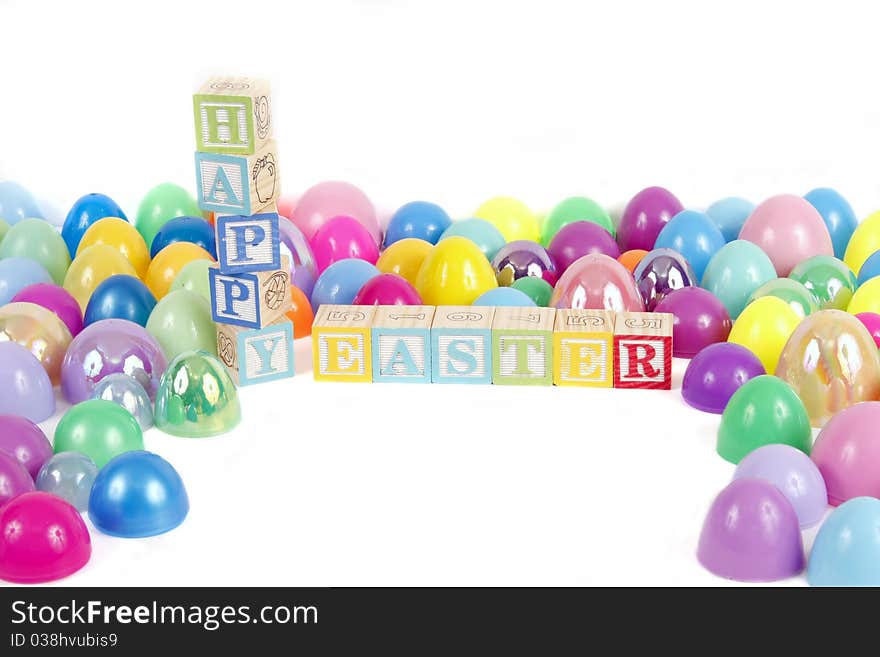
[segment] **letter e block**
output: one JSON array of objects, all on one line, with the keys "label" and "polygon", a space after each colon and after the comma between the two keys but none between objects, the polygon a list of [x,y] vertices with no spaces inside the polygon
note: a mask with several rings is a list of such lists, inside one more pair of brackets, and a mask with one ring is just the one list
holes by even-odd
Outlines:
[{"label": "letter e block", "polygon": [[292,321],[282,317],[265,328],[257,329],[244,329],[234,326],[222,324],[217,324],[217,339],[218,355],[230,371],[231,376],[237,384],[243,386],[291,377],[295,375]]},{"label": "letter e block", "polygon": [[280,194],[280,179],[278,168],[277,148],[274,140],[269,140],[257,153],[250,155],[228,155],[199,152],[195,152],[195,163],[197,190],[197,201],[201,209],[223,214],[252,215],[274,204]]},{"label": "letter e block", "polygon": [[552,385],[553,367],[553,331],[556,313],[555,309],[536,307],[497,307],[492,325],[493,347],[493,383],[501,385]]},{"label": "letter e block", "polygon": [[268,81],[237,77],[210,78],[193,97],[194,120],[196,137],[196,150],[209,153],[251,155],[258,151],[272,135],[273,129],[269,86]]},{"label": "letter e block", "polygon": [[614,312],[606,310],[570,309],[558,309],[556,313],[554,333],[554,384],[560,386],[613,387],[614,322]]},{"label": "letter e block", "polygon": [[624,388],[671,389],[673,315],[668,313],[648,313],[624,312],[617,314],[615,322],[614,349],[614,388]]},{"label": "letter e block", "polygon": [[440,306],[436,308],[431,330],[432,356],[432,369],[431,382],[436,383],[490,384],[492,380],[492,352],[491,329],[495,313],[494,307],[462,306]]},{"label": "letter e block", "polygon": [[372,378],[371,328],[376,311],[376,306],[321,305],[316,314],[312,328],[314,380],[320,381],[371,382]]},{"label": "letter e block", "polygon": [[291,307],[289,265],[289,259],[285,255],[281,259],[281,269],[233,275],[221,273],[216,263],[209,268],[209,285],[211,296],[212,319],[217,323],[234,325],[245,328],[257,329],[262,328],[284,314]]},{"label": "letter e block", "polygon": [[220,273],[231,274],[281,269],[280,251],[279,215],[272,212],[247,216],[219,216],[216,220],[216,237],[218,261]]},{"label": "letter e block", "polygon": [[431,350],[430,331],[435,312],[435,306],[377,306],[372,328],[373,382],[388,382],[431,383]]}]

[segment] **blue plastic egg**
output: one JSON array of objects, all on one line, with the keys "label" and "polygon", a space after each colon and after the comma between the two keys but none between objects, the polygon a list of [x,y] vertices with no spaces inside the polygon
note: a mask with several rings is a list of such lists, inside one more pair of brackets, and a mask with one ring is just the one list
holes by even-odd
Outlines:
[{"label": "blue plastic egg", "polygon": [[19,184],[13,181],[0,181],[0,218],[10,225],[14,225],[20,221],[29,218],[35,218],[44,219],[45,217],[36,199],[29,191]]},{"label": "blue plastic egg", "polygon": [[680,253],[686,259],[693,269],[698,279],[702,277],[706,267],[714,254],[718,252],[726,243],[724,236],[712,220],[704,213],[692,210],[683,210],[670,219],[660,232],[655,243],[655,249],[668,248]]},{"label": "blue plastic egg", "polygon": [[212,258],[216,259],[215,231],[209,222],[200,217],[190,216],[181,216],[168,221],[160,228],[153,240],[150,249],[150,257],[154,258],[164,247],[177,242],[187,242],[195,244],[201,247],[211,254]]},{"label": "blue plastic egg", "polygon": [[10,303],[13,297],[24,288],[37,283],[45,283],[52,284],[53,280],[47,270],[39,263],[29,258],[19,257],[0,258],[0,306]]},{"label": "blue plastic egg", "polygon": [[61,234],[68,248],[71,258],[75,258],[79,244],[86,230],[93,224],[99,220],[108,217],[116,217],[128,221],[120,206],[108,196],[98,193],[92,193],[81,197],[73,205],[69,211],[63,224]]},{"label": "blue plastic egg", "polygon": [[452,223],[450,218],[444,209],[433,203],[422,201],[414,201],[404,205],[397,210],[391,218],[385,234],[384,244],[385,248],[398,241],[407,238],[418,238],[433,244],[437,243],[444,232]]},{"label": "blue plastic egg", "polygon": [[740,197],[728,197],[716,201],[707,208],[706,214],[715,224],[719,229],[727,242],[737,239],[744,223],[755,207],[753,203]]},{"label": "blue plastic egg", "polygon": [[445,230],[439,240],[457,236],[463,237],[475,243],[485,257],[491,262],[499,251],[507,242],[501,232],[491,223],[485,220],[477,218],[469,218],[454,222],[450,227]]},{"label": "blue plastic egg", "polygon": [[752,293],[765,283],[777,277],[775,267],[766,254],[756,244],[743,240],[734,240],[723,247],[713,256],[706,268],[700,286],[708,290],[721,300],[733,320],[740,316]]},{"label": "blue plastic egg", "polygon": [[334,262],[323,271],[316,281],[312,292],[311,301],[312,308],[317,312],[318,308],[324,304],[335,304],[350,305],[359,291],[365,283],[374,277],[380,275],[380,271],[372,264],[364,260],[352,258],[348,258]]},{"label": "blue plastic egg", "polygon": [[499,287],[486,291],[476,299],[472,305],[476,306],[515,307],[535,307],[537,304],[530,297],[520,290],[510,287]]},{"label": "blue plastic egg", "polygon": [[822,525],[815,539],[808,563],[807,578],[810,585],[840,587],[865,586],[880,587],[880,500],[870,497],[857,497],[847,501],[834,510]]},{"label": "blue plastic egg", "polygon": [[857,218],[852,208],[846,199],[834,189],[828,188],[818,188],[810,191],[804,197],[821,215],[831,236],[835,257],[843,259],[849,242],[858,224]]},{"label": "blue plastic egg", "polygon": [[145,326],[153,309],[157,302],[153,294],[141,280],[133,276],[121,274],[108,277],[97,286],[89,300],[85,311],[83,320],[84,326],[88,326],[96,322],[107,319],[124,319]]},{"label": "blue plastic egg", "polygon": [[860,286],[869,280],[878,276],[880,276],[880,251],[877,251],[867,258],[858,272],[858,285]]}]

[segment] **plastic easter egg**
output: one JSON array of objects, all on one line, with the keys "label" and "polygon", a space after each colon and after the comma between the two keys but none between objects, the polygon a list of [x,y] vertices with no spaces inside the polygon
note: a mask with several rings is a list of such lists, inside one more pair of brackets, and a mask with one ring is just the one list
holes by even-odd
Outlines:
[{"label": "plastic easter egg", "polygon": [[734,474],[734,480],[747,477],[762,479],[769,482],[778,488],[792,505],[798,517],[801,529],[813,526],[822,520],[828,506],[827,490],[822,475],[810,457],[799,450],[787,445],[776,444],[760,447],[749,454],[739,463]]},{"label": "plastic easter egg", "polygon": [[671,313],[673,317],[673,353],[674,357],[691,358],[711,344],[726,341],[731,329],[732,323],[726,308],[716,297],[706,290],[696,287],[688,287],[672,291],[655,306],[654,313]]},{"label": "plastic easter egg", "polygon": [[28,258],[42,265],[56,284],[61,284],[71,261],[66,244],[54,227],[42,219],[26,219],[11,227],[6,236],[0,244],[0,259],[12,257]]},{"label": "plastic easter egg", "polygon": [[844,259],[847,246],[857,226],[858,221],[852,208],[846,199],[835,190],[830,188],[818,188],[810,191],[804,197],[821,215],[832,240],[835,258]]},{"label": "plastic easter egg", "polygon": [[91,555],[91,544],[88,530],[79,512],[72,506],[59,497],[44,492],[34,491],[19,496],[0,510],[0,579],[13,583],[34,584],[58,580],[73,574],[87,564]]},{"label": "plastic easter egg", "polygon": [[811,552],[807,572],[807,580],[811,586],[846,587],[880,587],[880,500],[869,497],[861,497],[848,501],[833,511],[817,533]]},{"label": "plastic easter egg", "polygon": [[0,451],[0,508],[18,496],[35,490],[34,482],[31,476],[21,463],[14,457],[4,452]]},{"label": "plastic easter egg", "polygon": [[98,472],[97,466],[87,455],[77,452],[62,452],[50,457],[39,472],[36,478],[36,489],[59,497],[81,512],[85,512],[88,508],[88,502],[91,489]]},{"label": "plastic easter egg", "polygon": [[36,477],[42,466],[52,455],[52,446],[38,425],[26,418],[16,415],[0,415],[0,453],[5,453],[19,462],[32,478]]},{"label": "plastic easter egg", "polygon": [[433,245],[437,243],[443,233],[452,223],[450,218],[444,209],[435,204],[422,201],[415,201],[406,204],[399,208],[390,219],[385,236],[384,244],[386,248],[401,240],[412,238],[423,240]]},{"label": "plastic easter egg", "polygon": [[356,258],[375,264],[379,256],[378,248],[368,230],[354,218],[346,216],[338,216],[330,219],[319,228],[310,240],[310,244],[319,275],[331,264],[343,259]]},{"label": "plastic easter egg", "polygon": [[0,397],[0,413],[18,415],[34,422],[43,422],[55,413],[55,396],[49,376],[37,358],[27,349],[13,342],[0,342],[0,389],[4,393]]},{"label": "plastic easter egg", "polygon": [[755,244],[742,240],[733,240],[718,251],[707,266],[700,285],[711,292],[722,301],[733,319],[738,317],[746,305],[751,294],[763,284],[777,277],[774,266],[766,254]]},{"label": "plastic easter egg", "polygon": [[525,293],[510,287],[499,287],[487,291],[481,295],[474,301],[472,305],[477,306],[511,307],[535,307],[536,303]]},{"label": "plastic easter egg", "polygon": [[719,414],[723,412],[732,395],[749,380],[765,374],[766,370],[756,356],[746,348],[729,342],[721,342],[707,347],[698,353],[689,363],[682,381],[682,397],[687,404],[701,411]]},{"label": "plastic easter egg", "polygon": [[292,284],[290,287],[291,299],[291,308],[285,314],[288,319],[293,323],[294,339],[310,336],[314,315],[310,302],[304,292]]},{"label": "plastic easter egg", "polygon": [[592,253],[601,253],[616,259],[620,256],[620,251],[611,233],[596,223],[582,221],[565,224],[553,237],[548,248],[549,253],[555,263],[560,274],[566,270],[574,261],[585,255]]},{"label": "plastic easter egg", "polygon": [[375,265],[380,272],[400,275],[410,283],[414,285],[420,268],[426,256],[434,246],[424,240],[413,238],[405,238],[391,244],[380,256]]},{"label": "plastic easter egg", "polygon": [[367,281],[354,298],[353,305],[421,305],[422,301],[416,289],[402,277],[395,274],[380,274]]},{"label": "plastic easter egg", "polygon": [[786,444],[810,455],[812,435],[809,419],[803,404],[791,387],[776,376],[765,375],[753,378],[741,386],[731,397],[723,412],[717,436],[717,452],[723,459],[736,464],[756,448],[769,444]]},{"label": "plastic easter egg", "polygon": [[684,209],[678,199],[669,191],[661,187],[649,187],[639,192],[629,201],[624,210],[618,227],[617,240],[621,251],[636,249],[653,250],[657,237],[662,229],[669,220]]},{"label": "plastic easter egg", "polygon": [[14,342],[29,350],[38,360],[47,373],[54,386],[60,381],[61,363],[65,353],[71,343],[72,337],[65,324],[51,311],[32,303],[21,302],[8,304],[0,308],[0,341]]},{"label": "plastic easter egg", "polygon": [[287,218],[291,217],[299,199],[297,196],[290,194],[282,194],[276,201],[278,213],[284,217]]},{"label": "plastic easter egg", "polygon": [[571,265],[558,281],[550,301],[550,306],[557,308],[586,309],[604,309],[616,311],[645,311],[644,303],[632,277],[625,267],[614,259],[602,254],[591,254],[582,257]]},{"label": "plastic easter egg", "polygon": [[757,206],[746,221],[739,235],[739,239],[753,242],[767,254],[780,277],[788,276],[794,266],[806,259],[818,255],[834,256],[834,251],[830,235],[820,214],[809,202],[798,196],[786,194],[769,198]]},{"label": "plastic easter egg", "polygon": [[871,312],[880,313],[880,277],[868,280],[868,281],[858,287],[847,307],[847,312],[854,315],[865,312]]},{"label": "plastic easter egg", "polygon": [[297,203],[290,218],[303,234],[307,240],[311,240],[317,230],[333,217],[342,216],[353,217],[366,228],[372,237],[375,244],[380,244],[382,240],[375,207],[363,191],[350,183],[338,181],[326,181],[315,185],[304,192]]},{"label": "plastic easter egg", "polygon": [[858,285],[856,277],[846,264],[842,261],[830,256],[815,256],[796,265],[789,274],[790,278],[803,284],[817,299],[820,309],[846,309]]},{"label": "plastic easter egg", "polygon": [[855,314],[855,317],[865,326],[878,348],[880,348],[880,314],[869,312]]},{"label": "plastic easter egg", "polygon": [[82,330],[83,324],[82,312],[77,302],[70,294],[60,286],[48,283],[38,283],[24,288],[15,295],[12,300],[13,303],[23,302],[36,304],[54,313],[63,322],[74,338]]},{"label": "plastic easter egg", "polygon": [[4,220],[0,218],[0,245],[8,232],[10,227],[8,223]]},{"label": "plastic easter egg", "polygon": [[470,305],[479,296],[490,289],[497,287],[495,272],[476,245],[468,239],[460,237],[449,237],[440,241],[426,257],[419,272],[415,287],[426,305]]},{"label": "plastic easter egg", "polygon": [[510,288],[524,292],[538,307],[548,307],[553,293],[553,287],[545,279],[529,276],[514,281]]},{"label": "plastic easter egg", "polygon": [[687,260],[680,254],[670,249],[655,249],[649,253],[641,260],[633,275],[637,287],[648,311],[653,311],[654,307],[666,296],[675,290],[697,285],[699,280]]},{"label": "plastic easter egg", "polygon": [[120,218],[127,221],[127,217],[118,204],[106,195],[98,193],[91,193],[81,197],[74,203],[69,211],[63,224],[61,234],[67,246],[70,257],[74,258],[77,253],[78,247],[83,235],[90,226],[103,218],[112,217]]},{"label": "plastic easter egg", "polygon": [[880,357],[873,339],[859,320],[843,311],[826,310],[817,312],[804,320],[793,332],[780,357],[776,374],[790,385],[802,400],[814,426],[822,427],[836,412],[859,402],[880,399]]},{"label": "plastic easter egg", "polygon": [[708,216],[700,212],[692,210],[684,210],[671,218],[663,227],[658,235],[654,245],[654,249],[667,248],[679,253],[686,259],[693,269],[699,281],[702,276],[706,267],[711,259],[726,243],[721,232]]},{"label": "plastic easter egg", "polygon": [[741,478],[733,481],[715,498],[707,514],[700,536],[697,554],[700,564],[715,575],[733,580],[747,582],[770,582],[792,577],[803,571],[805,564],[804,550],[798,518],[792,505],[779,489],[765,480],[753,478]]},{"label": "plastic easter egg", "polygon": [[761,297],[750,303],[735,321],[727,341],[745,346],[758,356],[768,372],[775,372],[778,361],[785,345],[800,322],[800,317],[787,303],[775,297]]},{"label": "plastic easter egg", "polygon": [[136,271],[126,258],[116,249],[107,245],[95,245],[82,250],[73,261],[66,275],[63,286],[77,301],[84,313],[94,290],[105,280],[111,276],[121,274],[136,276]]},{"label": "plastic easter egg", "polygon": [[280,251],[282,256],[287,256],[289,263],[289,271],[291,283],[299,288],[307,296],[311,295],[318,274],[313,254],[307,240],[301,231],[290,220],[282,218],[279,222]]},{"label": "plastic easter egg", "polygon": [[854,405],[839,412],[827,422],[817,437],[813,449],[812,458],[821,472],[826,484],[830,503],[835,506],[853,498],[863,496],[880,497],[880,435],[877,431],[880,421],[880,402],[871,401]]},{"label": "plastic easter egg", "polygon": [[194,351],[181,354],[172,360],[162,377],[156,399],[154,419],[157,428],[171,435],[187,437],[205,437],[226,433],[238,425],[241,419],[241,410],[236,388],[225,367],[217,358],[205,352]]},{"label": "plastic easter egg", "polygon": [[186,265],[195,260],[212,260],[210,253],[198,245],[187,242],[177,242],[169,245],[156,255],[150,263],[144,282],[153,294],[160,301],[169,291],[174,279]]},{"label": "plastic easter egg", "polygon": [[858,285],[861,285],[873,278],[880,276],[880,251],[877,251],[866,259],[858,273],[857,281]]},{"label": "plastic easter egg", "polygon": [[143,449],[143,438],[142,431],[137,421],[127,410],[112,402],[101,399],[91,399],[74,405],[63,415],[56,428],[54,438],[54,452],[75,451],[85,454],[91,458],[99,469],[115,456],[130,450]]},{"label": "plastic easter egg", "polygon": [[44,219],[44,215],[34,196],[22,186],[12,181],[0,181],[0,217],[11,226],[28,218]]},{"label": "plastic easter egg", "polygon": [[149,396],[139,382],[126,374],[118,373],[109,375],[97,383],[94,389],[92,398],[106,400],[117,404],[129,412],[137,421],[142,430],[145,431],[153,425],[153,406]]},{"label": "plastic easter egg", "polygon": [[183,290],[179,290],[168,294],[158,302],[150,315],[145,327],[160,345],[166,357],[170,359],[183,352],[194,350],[201,350],[216,355],[216,328],[212,318],[210,303],[196,293]]},{"label": "plastic easter egg", "polygon": [[144,451],[133,451],[116,457],[99,472],[92,489],[88,506],[90,519],[97,529],[108,535],[125,538],[138,538],[158,535],[172,530],[183,522],[189,510],[189,501],[182,479],[173,466],[156,454]]},{"label": "plastic easter egg", "polygon": [[712,203],[706,210],[706,214],[715,224],[719,229],[727,242],[736,240],[746,220],[754,208],[754,203],[739,197],[727,197]]},{"label": "plastic easter egg", "polygon": [[91,398],[96,384],[105,377],[115,373],[123,373],[136,379],[153,399],[156,394],[159,378],[166,369],[167,361],[158,343],[144,328],[130,321],[119,319],[106,319],[88,326],[71,342],[62,365],[62,391],[68,402],[75,404]]},{"label": "plastic easter egg", "polygon": [[802,318],[815,312],[819,309],[818,303],[815,296],[801,283],[790,278],[777,278],[769,281],[758,288],[749,296],[748,304],[761,297],[773,296],[784,301]]},{"label": "plastic easter egg", "polygon": [[142,236],[148,248],[151,247],[153,239],[160,229],[169,221],[174,218],[184,216],[200,216],[200,210],[195,199],[187,190],[173,183],[162,183],[149,190],[139,204],[135,222],[135,226]]},{"label": "plastic easter egg", "polygon": [[178,242],[187,242],[195,244],[201,247],[210,254],[214,260],[217,256],[216,251],[215,232],[213,226],[200,216],[180,216],[172,219],[165,223],[156,234],[151,244],[149,252],[150,258],[154,257],[163,249],[170,244]]},{"label": "plastic easter egg", "polygon": [[541,245],[548,246],[560,230],[569,224],[577,222],[590,222],[603,228],[613,237],[616,231],[610,216],[606,210],[590,198],[577,196],[567,198],[556,205],[547,216],[541,227]]},{"label": "plastic easter egg", "polygon": [[0,260],[0,306],[7,304],[13,299],[15,295],[25,288],[38,283],[52,283],[51,277],[44,267],[35,261],[28,258],[12,257]]},{"label": "plastic easter egg", "polygon": [[138,277],[142,277],[146,274],[150,261],[150,253],[141,235],[133,225],[123,219],[112,217],[108,217],[99,220],[90,226],[83,235],[77,250],[77,256],[92,245],[105,245],[117,250],[134,268]]},{"label": "plastic easter egg", "polygon": [[169,289],[169,293],[179,290],[186,290],[197,294],[210,303],[210,290],[208,269],[209,270],[213,262],[206,260],[193,260],[182,267],[180,271],[175,276]]},{"label": "plastic easter egg", "polygon": [[156,304],[156,299],[147,287],[136,276],[121,274],[108,277],[96,287],[90,298],[84,314],[84,325],[88,326],[100,321],[108,319],[124,319],[145,326],[149,316]]},{"label": "plastic easter egg", "polygon": [[468,218],[454,222],[441,236],[441,241],[451,237],[463,237],[475,243],[488,261],[492,260],[500,249],[506,244],[506,239],[498,229],[491,223],[483,219],[475,218]]},{"label": "plastic easter egg", "polygon": [[500,249],[492,261],[492,267],[496,273],[498,284],[502,286],[510,286],[514,281],[527,276],[539,277],[552,282],[556,282],[556,264],[552,256],[540,245],[535,242],[524,240],[518,240],[509,243]]},{"label": "plastic easter egg", "polygon": [[629,271],[634,273],[640,263],[649,252],[643,249],[633,249],[623,253],[618,257],[618,261],[626,267]]},{"label": "plastic easter egg", "polygon": [[315,284],[311,298],[312,309],[316,311],[321,305],[330,304],[350,305],[359,291],[368,280],[381,274],[374,264],[358,259],[345,259],[332,264],[320,275]]},{"label": "plastic easter egg", "polygon": [[536,243],[540,238],[540,232],[537,217],[525,204],[518,200],[510,197],[495,197],[486,201],[473,213],[474,217],[486,220],[495,226],[504,237],[506,243],[525,239]]}]

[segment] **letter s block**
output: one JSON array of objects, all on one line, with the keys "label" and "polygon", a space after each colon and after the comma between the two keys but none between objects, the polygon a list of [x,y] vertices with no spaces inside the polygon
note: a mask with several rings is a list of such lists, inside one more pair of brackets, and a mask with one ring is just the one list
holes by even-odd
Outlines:
[{"label": "letter s block", "polygon": [[617,315],[615,322],[614,349],[614,388],[622,388],[671,389],[673,315],[668,313],[648,313],[624,312]]},{"label": "letter s block", "polygon": [[233,325],[245,328],[256,329],[263,328],[291,308],[289,265],[289,259],[284,255],[281,259],[281,268],[274,271],[265,271],[232,275],[221,273],[216,263],[209,268],[209,285],[211,297],[212,318],[216,323]]},{"label": "letter s block", "polygon": [[226,274],[244,273],[280,269],[280,248],[279,217],[276,212],[245,216],[218,216],[216,220],[216,238],[218,261],[220,272]]},{"label": "letter s block", "polygon": [[316,313],[312,328],[313,377],[317,381],[372,382],[371,329],[377,306],[321,305]]},{"label": "letter s block", "polygon": [[193,106],[197,151],[224,154],[252,155],[262,148],[272,135],[273,129],[269,85],[267,81],[240,77],[210,78],[193,97]]},{"label": "letter s block", "polygon": [[491,329],[495,311],[494,307],[458,306],[441,306],[436,308],[431,330],[432,358],[431,382],[438,383],[490,384],[492,380],[492,352]]}]

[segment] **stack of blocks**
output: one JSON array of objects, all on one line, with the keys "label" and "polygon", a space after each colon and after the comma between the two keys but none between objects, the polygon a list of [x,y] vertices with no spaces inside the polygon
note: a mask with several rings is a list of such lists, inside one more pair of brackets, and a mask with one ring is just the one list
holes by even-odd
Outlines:
[{"label": "stack of blocks", "polygon": [[661,313],[614,313],[610,311],[507,307],[405,306],[345,306],[327,305],[319,307],[312,329],[315,380],[324,381],[468,383],[506,385],[540,385],[664,389],[671,389],[673,315]]}]

